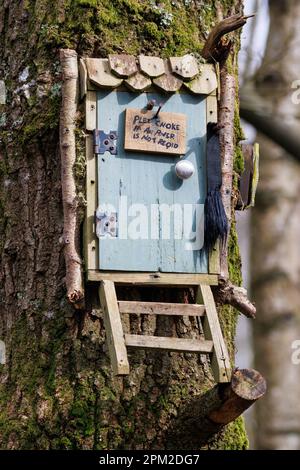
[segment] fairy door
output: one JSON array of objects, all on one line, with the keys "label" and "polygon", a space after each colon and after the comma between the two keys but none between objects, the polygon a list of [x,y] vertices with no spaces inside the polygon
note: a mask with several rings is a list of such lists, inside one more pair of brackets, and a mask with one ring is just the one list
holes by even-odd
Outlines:
[{"label": "fairy door", "polygon": [[[97,96],[97,128],[107,133],[116,132],[116,153],[107,151],[97,155],[98,185],[97,233],[99,241],[99,269],[107,271],[166,272],[179,273],[208,273],[208,263],[206,255],[201,253],[204,230],[204,204],[206,193],[206,100],[204,95],[193,95],[186,93],[178,93],[168,96],[158,93],[135,93],[123,91],[98,91]],[[124,142],[125,130],[125,114],[128,109],[145,109],[150,99],[162,105],[162,112],[180,113],[186,117],[185,155],[179,155],[166,153],[125,150]],[[175,165],[181,159],[191,162],[194,170],[194,174],[187,179],[180,179],[175,172]]]}]

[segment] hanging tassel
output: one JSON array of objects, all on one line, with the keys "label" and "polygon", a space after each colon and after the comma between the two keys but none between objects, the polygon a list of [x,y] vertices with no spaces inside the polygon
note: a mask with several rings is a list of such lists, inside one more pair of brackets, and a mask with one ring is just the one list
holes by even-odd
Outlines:
[{"label": "hanging tassel", "polygon": [[209,123],[207,127],[207,196],[205,202],[204,212],[205,222],[204,227],[205,231],[204,236],[204,244],[203,248],[206,253],[210,253],[219,239],[223,246],[226,242],[228,230],[228,223],[221,197],[220,190],[222,183],[221,163],[220,154],[220,148],[218,132],[218,128],[216,123]]}]

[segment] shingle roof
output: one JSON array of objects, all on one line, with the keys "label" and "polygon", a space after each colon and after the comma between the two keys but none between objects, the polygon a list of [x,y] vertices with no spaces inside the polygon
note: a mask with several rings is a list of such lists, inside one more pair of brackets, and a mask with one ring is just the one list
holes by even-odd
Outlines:
[{"label": "shingle roof", "polygon": [[94,86],[109,89],[116,88],[123,84],[133,91],[137,92],[141,92],[148,89],[153,85],[157,87],[164,92],[169,93],[173,93],[183,89],[187,90],[195,94],[209,94],[217,90],[218,82],[215,69],[213,64],[199,64],[194,56],[190,55],[186,55],[181,57],[172,57],[164,60],[158,57],[140,55],[137,57],[130,55],[123,54],[119,55],[109,55],[107,59],[95,58],[86,58],[80,61],[83,69],[82,73],[86,74],[89,82]]}]

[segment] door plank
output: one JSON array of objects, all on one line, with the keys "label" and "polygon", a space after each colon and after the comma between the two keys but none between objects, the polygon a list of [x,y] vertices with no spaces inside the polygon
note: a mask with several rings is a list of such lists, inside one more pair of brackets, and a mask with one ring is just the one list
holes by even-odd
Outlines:
[{"label": "door plank", "polygon": [[97,192],[96,163],[96,159],[93,150],[93,137],[89,134],[86,138],[86,212],[84,224],[84,240],[85,262],[88,270],[91,269],[96,270],[98,267],[98,262],[99,258],[98,253],[98,244],[95,232],[95,208],[97,204]]},{"label": "door plank", "polygon": [[95,130],[96,129],[97,109],[97,96],[96,92],[91,91],[87,91],[86,95],[85,104],[85,124],[86,130],[91,131]]}]

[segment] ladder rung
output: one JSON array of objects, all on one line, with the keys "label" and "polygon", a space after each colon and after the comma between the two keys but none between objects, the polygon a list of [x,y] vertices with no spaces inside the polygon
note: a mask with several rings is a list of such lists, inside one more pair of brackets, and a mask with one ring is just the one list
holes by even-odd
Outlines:
[{"label": "ladder rung", "polygon": [[205,306],[197,304],[170,303],[149,302],[128,301],[118,301],[120,313],[125,314],[155,314],[159,315],[196,316],[203,316],[205,312]]},{"label": "ladder rung", "polygon": [[126,346],[133,347],[148,349],[160,349],[168,351],[180,352],[203,353],[211,353],[213,349],[213,341],[202,340],[188,339],[166,337],[150,336],[143,335],[125,334],[125,342]]}]

